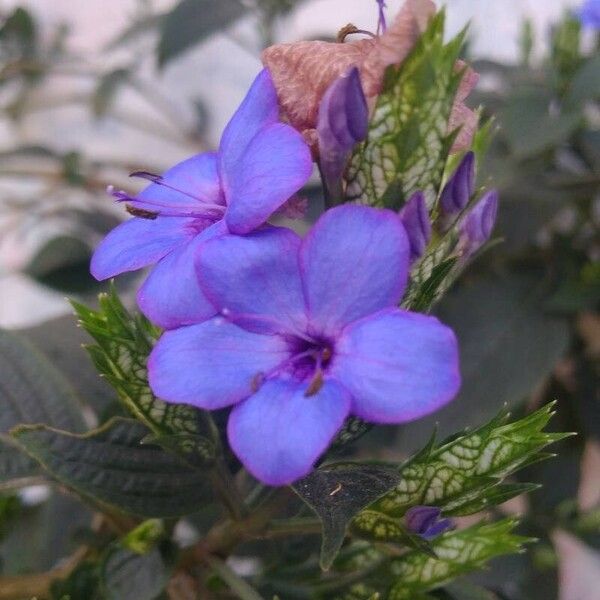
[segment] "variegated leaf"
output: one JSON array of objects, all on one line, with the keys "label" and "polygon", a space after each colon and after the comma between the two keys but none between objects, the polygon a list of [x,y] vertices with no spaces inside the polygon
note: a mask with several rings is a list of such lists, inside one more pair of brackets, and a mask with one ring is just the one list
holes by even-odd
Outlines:
[{"label": "variegated leaf", "polygon": [[97,369],[116,390],[125,408],[135,417],[145,424],[151,431],[145,442],[156,442],[168,449],[176,451],[194,464],[208,464],[213,460],[216,450],[214,433],[205,413],[191,406],[170,404],[156,398],[149,387],[147,377],[146,360],[159,331],[141,315],[131,315],[119,299],[115,289],[111,288],[110,292],[99,296],[100,309],[95,311],[81,304],[72,302],[82,326],[94,339],[97,344],[86,347]]},{"label": "variegated leaf", "polygon": [[482,567],[488,561],[497,556],[520,552],[524,544],[529,543],[530,539],[516,535],[512,532],[517,522],[512,519],[506,519],[490,524],[482,523],[466,529],[445,534],[431,543],[435,556],[430,556],[417,551],[411,551],[399,558],[392,560],[389,565],[389,571],[395,582],[386,597],[390,600],[413,600],[421,594],[438,588],[460,576]]},{"label": "variegated leaf", "polygon": [[446,515],[460,515],[473,514],[488,506],[501,503],[520,493],[532,490],[535,486],[501,484],[502,480],[517,469],[548,456],[540,451],[546,446],[563,438],[568,434],[552,434],[543,431],[552,415],[552,405],[548,405],[517,422],[507,423],[508,415],[501,415],[480,429],[459,436],[438,446],[432,442],[402,468],[402,481],[392,490],[372,504],[355,518],[352,524],[352,531],[369,539],[397,541],[403,528],[402,518],[410,507],[418,505],[439,506]]},{"label": "variegated leaf", "polygon": [[387,73],[383,91],[379,96],[371,121],[367,140],[358,146],[352,158],[348,173],[347,199],[374,206],[399,208],[414,191],[421,190],[425,193],[429,208],[433,207],[437,197],[446,161],[455,136],[447,131],[452,105],[463,73],[454,67],[464,38],[462,33],[448,44],[443,43],[444,11],[436,15],[408,58],[399,68],[390,67]]}]

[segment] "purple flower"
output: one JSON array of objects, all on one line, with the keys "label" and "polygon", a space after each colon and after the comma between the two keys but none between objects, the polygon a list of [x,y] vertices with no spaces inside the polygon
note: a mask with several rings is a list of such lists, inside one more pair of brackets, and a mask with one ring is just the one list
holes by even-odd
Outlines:
[{"label": "purple flower", "polygon": [[593,29],[600,29],[600,0],[588,0],[576,13],[582,24]]},{"label": "purple flower", "polygon": [[161,176],[143,172],[132,174],[151,180],[151,184],[135,197],[128,197],[123,191],[115,194],[119,200],[128,202],[128,210],[136,217],[116,227],[101,243],[92,257],[91,272],[98,280],[106,279],[127,271],[133,271],[152,264],[156,265],[138,292],[138,305],[148,318],[163,328],[170,328],[203,320],[215,314],[214,308],[203,294],[194,270],[194,256],[205,242],[216,235],[227,233],[246,234],[260,226],[306,182],[312,171],[310,152],[301,135],[289,126],[278,122],[279,114],[276,94],[269,71],[265,69],[258,75],[244,100],[224,131],[218,153],[199,154],[176,165]]},{"label": "purple flower", "polygon": [[368,109],[361,83],[358,69],[354,67],[347,73],[337,78],[329,87],[325,93],[319,107],[317,130],[319,149],[319,161],[322,175],[326,186],[331,197],[338,199],[342,197],[342,178],[350,153],[356,144],[366,138],[368,130]]},{"label": "purple flower", "polygon": [[463,218],[459,227],[459,236],[458,249],[463,259],[469,258],[487,242],[490,237],[496,221],[498,205],[498,194],[496,190],[489,190]]},{"label": "purple flower", "polygon": [[473,152],[467,152],[461,161],[459,165],[444,187],[440,197],[440,209],[442,214],[443,226],[444,229],[448,228],[452,223],[453,218],[465,208],[469,202],[474,192],[475,180],[475,156]]},{"label": "purple flower", "polygon": [[409,242],[411,263],[422,256],[431,238],[431,222],[423,192],[418,191],[413,194],[399,213],[400,219],[406,230]]},{"label": "purple flower", "polygon": [[407,527],[410,532],[414,533],[427,540],[431,540],[454,527],[452,520],[447,518],[441,519],[441,511],[439,508],[430,506],[415,506],[408,510],[405,516],[405,522]]},{"label": "purple flower", "polygon": [[233,450],[255,478],[272,485],[288,484],[308,473],[350,414],[375,423],[399,423],[414,420],[435,411],[452,399],[459,388],[458,351],[454,333],[435,318],[397,308],[407,282],[409,247],[406,234],[396,212],[346,204],[325,212],[303,240],[289,229],[268,227],[243,237],[223,236],[207,240],[198,256],[197,268],[204,292],[221,315],[198,324],[166,332],[157,343],[148,361],[150,386],[165,401],[189,404],[211,410],[233,405],[228,424],[228,438]]}]

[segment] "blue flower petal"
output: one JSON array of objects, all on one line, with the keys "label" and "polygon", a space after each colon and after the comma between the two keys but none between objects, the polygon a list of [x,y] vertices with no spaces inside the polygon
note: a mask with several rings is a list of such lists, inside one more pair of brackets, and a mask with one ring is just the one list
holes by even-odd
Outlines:
[{"label": "blue flower petal", "polygon": [[457,341],[452,330],[440,323],[436,318],[395,309],[389,309],[361,320],[348,326],[337,341],[329,374],[347,388],[353,396],[352,413],[368,422],[385,423],[401,423],[420,418],[437,410],[454,398],[460,385]]},{"label": "blue flower petal", "polygon": [[237,234],[248,233],[262,224],[295,193],[305,184],[312,172],[312,161],[309,149],[301,135],[290,126],[280,123],[276,123],[264,128],[249,142],[243,155],[239,157],[234,170],[228,176],[225,184],[225,191],[228,207],[225,218],[230,231]]},{"label": "blue flower petal", "polygon": [[390,211],[358,206],[345,205],[328,211],[321,217],[303,241],[300,256],[300,261],[309,316],[316,333],[326,336],[335,336],[346,324],[387,307],[397,305],[406,284],[409,255],[409,246],[405,230],[397,215]]},{"label": "blue flower petal", "polygon": [[217,311],[214,306],[206,297],[201,289],[195,267],[195,258],[203,244],[212,237],[223,233],[225,229],[223,222],[218,222],[203,231],[190,241],[164,257],[153,269],[144,283],[138,291],[137,302],[142,312],[155,324],[163,328],[168,329],[201,322],[215,315]]},{"label": "blue flower petal", "polygon": [[159,217],[155,219],[133,218],[119,225],[106,236],[96,249],[92,258],[90,269],[92,274],[96,279],[103,280],[128,271],[133,271],[157,262],[171,251],[192,239],[195,233],[191,226],[195,220],[184,218],[163,218]]},{"label": "blue flower petal", "polygon": [[266,381],[256,393],[233,409],[228,424],[228,435],[231,447],[247,469],[258,479],[273,486],[287,485],[307,474],[321,454],[325,451],[348,415],[350,400],[346,391],[334,382],[326,381],[316,395],[305,396],[306,383],[274,379]]},{"label": "blue flower petal", "polygon": [[224,204],[220,181],[217,168],[217,153],[202,153],[194,156],[179,163],[164,173],[160,178],[161,183],[153,183],[148,186],[134,198],[131,204],[137,208],[158,212],[181,213],[185,214],[194,211],[201,211],[203,203],[214,204]]},{"label": "blue flower petal", "polygon": [[276,91],[270,74],[267,69],[263,69],[255,79],[243,101],[226,127],[222,136],[219,149],[219,165],[220,173],[224,187],[229,187],[230,183],[237,173],[240,161],[245,154],[248,145],[261,129],[279,121],[279,109]]},{"label": "blue flower petal", "polygon": [[206,295],[227,319],[253,331],[289,333],[306,327],[306,314],[298,263],[299,237],[287,228],[264,228],[247,236],[225,235],[206,242],[198,256],[197,267],[200,282]]},{"label": "blue flower petal", "polygon": [[246,331],[217,317],[199,324],[165,332],[157,343],[149,358],[148,365],[149,383],[154,393],[160,398],[169,402],[190,404],[202,408],[212,410],[234,404],[248,397],[255,391],[262,374],[269,372],[289,357],[288,345],[278,336],[266,336]]}]

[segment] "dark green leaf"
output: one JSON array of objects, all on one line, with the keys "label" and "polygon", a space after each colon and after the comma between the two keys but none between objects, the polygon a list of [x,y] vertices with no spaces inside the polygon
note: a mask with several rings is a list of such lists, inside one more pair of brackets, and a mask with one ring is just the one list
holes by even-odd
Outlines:
[{"label": "dark green leaf", "polygon": [[44,423],[71,431],[80,432],[85,428],[78,402],[71,387],[43,356],[32,346],[15,334],[0,329],[0,432],[5,433],[15,426],[21,424]]},{"label": "dark green leaf", "polygon": [[7,55],[12,58],[22,58],[34,56],[36,50],[37,38],[36,25],[30,12],[23,8],[19,7],[4,19],[0,29],[0,45],[1,46],[4,60]]},{"label": "dark green leaf", "polygon": [[81,411],[72,389],[57,371],[29,344],[15,334],[0,330],[0,484],[7,484],[39,475],[40,471],[36,463],[13,446],[12,442],[6,435],[12,427],[25,423],[46,423],[73,431],[83,431],[84,427]]},{"label": "dark green leaf", "polygon": [[459,581],[457,582],[453,582],[444,588],[454,600],[499,600],[499,598],[493,593],[484,588],[465,581]]},{"label": "dark green leaf", "polygon": [[26,329],[19,330],[18,334],[35,346],[44,356],[64,377],[74,389],[78,397],[85,400],[94,410],[99,415],[105,412],[108,406],[117,401],[113,390],[104,379],[100,377],[90,360],[83,346],[88,339],[87,334],[79,327],[75,326],[72,315],[65,316],[50,320]]},{"label": "dark green leaf", "polygon": [[51,239],[41,247],[30,261],[24,272],[44,285],[66,292],[79,292],[97,286],[97,282],[89,275],[89,263],[91,255],[91,248],[78,238],[64,235]]},{"label": "dark green leaf", "polygon": [[554,115],[550,110],[552,95],[543,89],[534,88],[527,90],[521,91],[512,96],[499,116],[503,133],[506,137],[515,155],[521,158],[529,157],[552,148],[567,139],[575,130],[581,121],[581,116],[579,112],[564,112]]},{"label": "dark green leaf", "polygon": [[51,600],[102,600],[99,588],[100,581],[99,569],[98,564],[91,562],[84,562],[75,569],[66,579],[53,581],[51,588]]},{"label": "dark green leaf", "polygon": [[341,463],[319,468],[293,486],[298,495],[316,512],[323,524],[323,538],[321,552],[321,567],[326,570],[330,567],[343,542],[348,524],[358,512],[398,484],[400,477],[397,470],[382,466]]},{"label": "dark green leaf", "polygon": [[53,477],[82,496],[114,509],[147,517],[163,517],[184,515],[196,511],[207,500],[206,481],[201,472],[192,468],[172,454],[159,447],[141,443],[148,434],[148,429],[140,423],[132,420],[115,418],[99,429],[78,436],[45,426],[21,426],[12,431],[13,438]]},{"label": "dark green leaf", "polygon": [[155,548],[145,554],[139,554],[117,546],[108,553],[101,567],[101,584],[106,600],[152,600],[159,596],[168,582],[170,574],[170,569],[165,562],[159,548]]},{"label": "dark green leaf", "polygon": [[430,418],[406,426],[402,433],[407,444],[417,448],[424,437],[428,436],[435,423],[439,423],[441,435],[448,435],[469,425],[473,426],[492,418],[504,403],[513,406],[529,394],[533,388],[549,374],[565,351],[569,342],[568,321],[544,313],[542,307],[547,292],[543,273],[522,269],[502,276],[485,276],[466,282],[447,293],[435,311],[440,320],[454,330],[459,341],[462,383],[459,395],[453,402]]},{"label": "dark green leaf", "polygon": [[161,67],[192,46],[202,41],[209,36],[227,27],[244,14],[247,9],[238,0],[181,0],[177,6],[163,18],[161,25],[161,36],[158,48],[158,62]]},{"label": "dark green leaf", "polygon": [[101,77],[98,83],[92,99],[92,109],[95,116],[98,117],[103,116],[108,111],[114,100],[117,93],[123,84],[127,83],[130,75],[130,69],[120,68],[109,72]]},{"label": "dark green leaf", "polygon": [[573,78],[566,98],[566,103],[575,110],[581,110],[583,103],[589,100],[595,100],[600,98],[600,54],[595,54],[582,65]]}]

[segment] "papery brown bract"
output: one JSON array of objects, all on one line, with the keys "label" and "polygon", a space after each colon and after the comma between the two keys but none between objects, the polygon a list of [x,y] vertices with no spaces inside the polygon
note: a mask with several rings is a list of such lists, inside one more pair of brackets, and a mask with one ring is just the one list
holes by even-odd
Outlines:
[{"label": "papery brown bract", "polygon": [[[359,69],[362,86],[371,109],[374,105],[377,97],[382,90],[385,72],[390,65],[400,65],[407,57],[426,28],[436,9],[432,0],[407,0],[392,23],[383,34],[374,38],[348,42],[302,41],[294,43],[273,45],[263,52],[262,61],[271,72],[277,92],[283,118],[302,133],[317,157],[318,153],[314,131],[316,126],[319,106],[323,95],[334,80],[345,73],[354,65]],[[467,66],[463,80],[459,88],[449,124],[449,131],[462,126],[452,151],[464,149],[469,146],[477,123],[477,115],[463,103],[477,81],[478,75]],[[462,69],[466,65],[457,62],[457,68]]]}]

